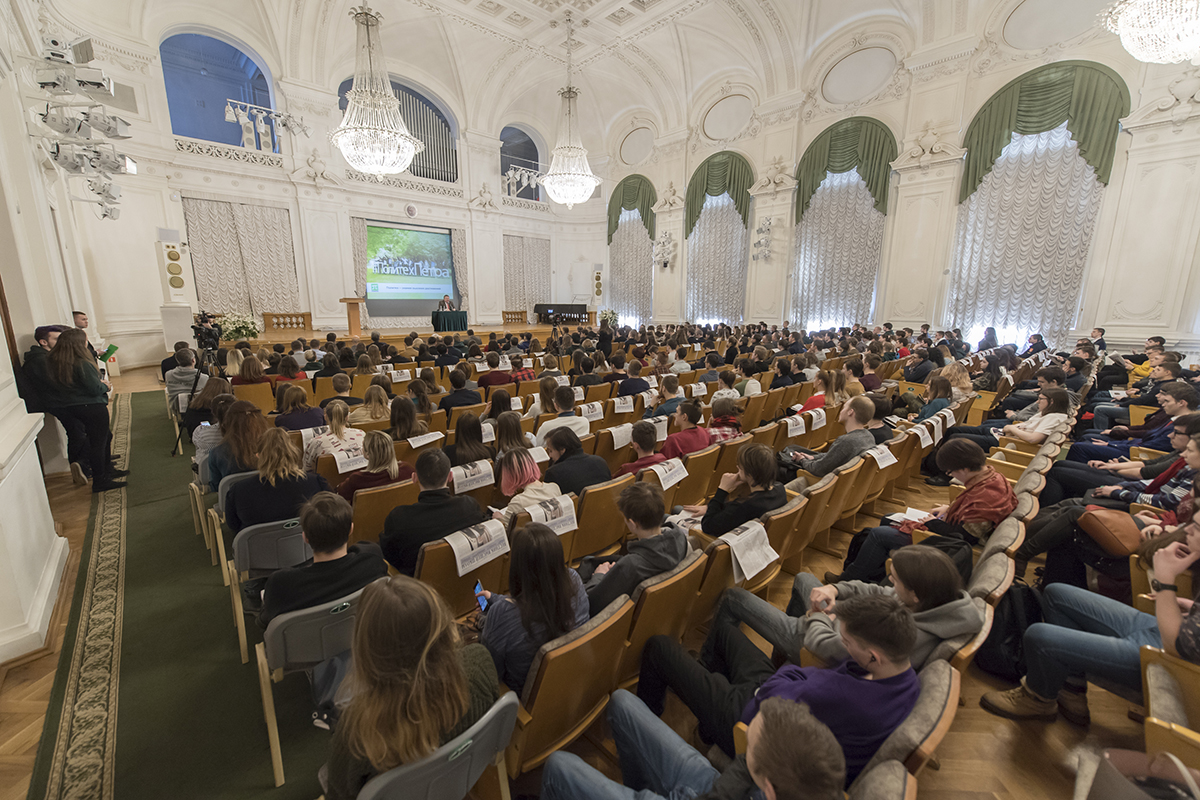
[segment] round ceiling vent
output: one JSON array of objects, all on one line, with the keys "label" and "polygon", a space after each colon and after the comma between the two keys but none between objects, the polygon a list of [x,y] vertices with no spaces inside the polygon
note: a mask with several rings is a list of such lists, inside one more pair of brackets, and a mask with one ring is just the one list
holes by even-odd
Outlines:
[{"label": "round ceiling vent", "polygon": [[409,204],[405,205],[404,212],[408,218],[416,218],[418,215],[418,210],[415,204]]}]

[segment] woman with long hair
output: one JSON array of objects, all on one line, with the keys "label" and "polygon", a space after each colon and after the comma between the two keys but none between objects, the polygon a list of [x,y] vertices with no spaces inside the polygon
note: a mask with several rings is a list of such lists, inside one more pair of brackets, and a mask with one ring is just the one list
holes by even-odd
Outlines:
[{"label": "woman with long hair", "polygon": [[429,396],[428,384],[425,381],[417,379],[409,383],[407,390],[407,394],[414,406],[417,413],[426,415],[433,413],[436,409]]},{"label": "woman with long hair", "polygon": [[358,357],[355,369],[352,375],[366,375],[370,376],[374,375],[376,371],[369,356],[365,354]]},{"label": "woman with long hair", "polygon": [[189,439],[196,429],[204,422],[212,423],[213,419],[212,410],[212,402],[217,396],[225,394],[232,394],[232,389],[229,381],[219,377],[210,377],[203,387],[190,401],[187,408],[182,417],[181,425],[185,428]]},{"label": "woman with long hair", "polygon": [[386,421],[390,419],[391,411],[386,394],[379,385],[370,385],[365,393],[363,403],[355,407],[349,414],[350,425]]},{"label": "woman with long hair", "polygon": [[381,578],[364,588],[357,609],[352,649],[352,667],[345,687],[352,697],[337,726],[323,783],[326,800],[354,800],[371,777],[404,764],[419,761],[481,719],[497,699],[499,678],[487,650],[479,644],[462,646],[453,614],[433,588],[410,577],[396,576]]},{"label": "woman with long hair", "polygon": [[315,393],[317,379],[324,377],[331,377],[344,371],[339,364],[338,356],[334,353],[330,352],[326,352],[322,358],[322,366],[312,378],[312,386]]},{"label": "woman with long hair", "polygon": [[363,439],[362,451],[368,462],[366,467],[352,472],[338,485],[337,493],[352,504],[357,490],[376,488],[402,482],[411,478],[414,473],[413,467],[405,462],[397,462],[393,440],[385,431],[369,431]]},{"label": "woman with long hair", "polygon": [[982,391],[995,392],[1003,376],[1000,370],[1000,360],[995,354],[990,354],[985,357],[986,363],[982,371],[972,382],[972,390]]},{"label": "woman with long hair", "polygon": [[591,357],[594,363],[593,373],[602,376],[608,374],[611,370],[607,356],[602,350],[598,349],[592,353]]},{"label": "woman with long hair", "polygon": [[977,352],[995,348],[999,346],[997,333],[994,327],[989,326],[985,328],[984,336],[978,343],[977,348]]},{"label": "woman with long hair", "polygon": [[87,455],[95,493],[121,488],[127,484],[115,479],[127,475],[128,471],[114,469],[111,463],[109,416],[107,406],[108,388],[101,378],[94,354],[89,351],[86,334],[82,329],[72,328],[62,332],[47,357],[47,384],[52,396],[47,398],[46,406],[56,408],[55,416],[72,420],[83,429],[88,445]]},{"label": "woman with long hair", "polygon": [[381,388],[388,403],[394,398],[393,387],[393,381],[390,373],[381,373],[375,375],[370,381],[369,386],[375,386]]},{"label": "woman with long hair", "polygon": [[950,361],[942,370],[941,375],[949,381],[951,388],[951,400],[955,403],[965,402],[975,393],[968,370],[958,361]]},{"label": "woman with long hair", "polygon": [[262,362],[256,357],[251,356],[246,358],[242,361],[237,375],[231,378],[230,382],[232,386],[257,384],[261,383],[268,382]]},{"label": "woman with long hair", "polygon": [[231,531],[235,534],[243,528],[252,525],[289,519],[297,516],[301,505],[319,491],[332,491],[324,477],[306,471],[302,466],[300,450],[291,440],[287,432],[278,428],[265,430],[260,440],[257,458],[258,477],[240,481],[231,488],[226,497],[225,510],[226,521]]},{"label": "woman with long hair", "polygon": [[279,412],[274,419],[274,425],[289,430],[302,430],[306,428],[318,427],[325,424],[325,416],[321,408],[308,406],[308,395],[303,387],[294,384],[290,384],[283,387],[278,396],[278,408]]},{"label": "woman with long hair", "polygon": [[494,595],[486,589],[482,594],[489,601],[480,641],[491,654],[501,681],[518,693],[522,691],[536,652],[544,644],[586,623],[589,617],[588,597],[578,573],[566,567],[562,546],[557,534],[544,524],[532,523],[514,532],[510,538],[509,596]]},{"label": "woman with long hair", "polygon": [[523,414],[523,418],[534,418],[543,413],[549,413],[555,409],[554,397],[558,384],[554,377],[547,376],[539,379],[539,390],[529,409]]},{"label": "woman with long hair", "polygon": [[[827,398],[830,384],[834,379],[831,372],[821,369],[813,379],[813,393],[804,403],[798,413],[801,413],[815,409],[823,409],[827,404]],[[836,369],[834,373],[841,374]]]},{"label": "woman with long hair", "polygon": [[512,410],[512,406],[511,397],[507,390],[497,389],[491,392],[483,421],[484,424],[495,426],[500,415],[504,413]]},{"label": "woman with long hair", "polygon": [[522,428],[520,415],[513,411],[503,412],[497,419],[496,430],[496,449],[500,454],[512,449],[529,449],[531,445],[529,437]]},{"label": "woman with long hair", "polygon": [[230,406],[221,423],[223,439],[209,454],[208,467],[211,489],[216,492],[223,477],[256,469],[259,445],[263,433],[269,428],[269,424],[257,406],[251,402],[239,400]]},{"label": "woman with long hair", "polygon": [[428,394],[435,395],[442,393],[442,387],[437,383],[434,371],[432,368],[427,367],[420,370],[419,379],[425,384]]},{"label": "woman with long hair", "polygon": [[379,346],[373,343],[367,348],[366,354],[370,362],[373,371],[377,372],[379,367],[384,361],[382,353]]},{"label": "woman with long hair", "polygon": [[235,346],[228,354],[226,358],[226,363],[224,367],[224,373],[226,377],[240,375],[240,369],[245,357],[245,351],[241,348]]},{"label": "woman with long hair", "polygon": [[[922,397],[923,401],[917,403],[918,410],[909,414],[909,421],[921,422],[931,417],[935,414],[949,407],[952,401],[952,385],[945,375],[937,375],[930,378]],[[916,393],[906,393],[906,395],[913,395]]]},{"label": "woman with long hair", "polygon": [[460,466],[482,460],[495,459],[496,452],[494,447],[483,442],[482,425],[478,416],[468,412],[459,416],[455,428],[455,443],[446,445],[442,448],[448,458],[452,466]]},{"label": "woman with long hair", "polygon": [[543,501],[558,497],[561,493],[557,485],[541,482],[542,473],[527,448],[514,448],[502,452],[495,461],[496,484],[504,496],[511,498],[507,506],[502,510],[493,512],[493,519],[502,521],[507,525],[518,514]]},{"label": "woman with long hair", "polygon": [[326,405],[324,419],[328,427],[327,431],[313,437],[304,450],[304,470],[315,470],[318,457],[337,453],[360,452],[366,433],[360,429],[348,427],[349,408],[345,402],[337,398]]},{"label": "woman with long hair", "polygon": [[428,424],[423,420],[417,419],[417,410],[412,400],[406,396],[399,396],[392,400],[390,415],[390,435],[394,441],[402,441],[410,438],[428,433]]},{"label": "woman with long hair", "polygon": [[305,380],[307,377],[300,369],[293,357],[289,355],[285,355],[281,357],[277,374],[276,382],[289,381]]}]

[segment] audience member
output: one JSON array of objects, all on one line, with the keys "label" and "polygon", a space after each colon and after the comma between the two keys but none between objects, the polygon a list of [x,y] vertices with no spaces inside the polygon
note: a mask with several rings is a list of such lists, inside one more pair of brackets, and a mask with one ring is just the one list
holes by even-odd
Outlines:
[{"label": "audience member", "polygon": [[790,467],[795,467],[807,474],[798,476],[787,484],[787,488],[800,493],[809,486],[810,478],[820,479],[875,446],[874,436],[865,428],[875,415],[875,406],[870,398],[858,396],[843,404],[837,420],[843,424],[846,432],[834,440],[823,453],[816,453],[792,446],[785,447],[779,456],[781,462],[785,465],[784,469],[790,473]]},{"label": "audience member", "polygon": [[601,457],[584,453],[580,439],[572,429],[563,426],[551,431],[542,444],[550,457],[551,463],[544,476],[544,482],[557,484],[561,494],[574,494],[578,497],[586,487],[611,480],[611,476],[607,463]]},{"label": "audience member", "polygon": [[556,386],[553,396],[553,403],[557,416],[542,423],[537,429],[535,441],[538,446],[545,446],[547,437],[552,431],[565,428],[571,430],[579,437],[589,436],[591,429],[591,423],[585,418],[576,413],[574,390],[568,386]]},{"label": "audience member", "polygon": [[446,445],[442,448],[450,461],[452,467],[461,466],[483,460],[495,459],[496,451],[493,446],[485,444],[483,440],[483,428],[478,416],[469,412],[464,412],[459,416],[455,426],[455,443]]},{"label": "audience member", "polygon": [[165,378],[168,399],[171,409],[177,413],[182,413],[177,399],[182,395],[188,397],[189,401],[196,393],[203,389],[208,380],[209,376],[195,366],[196,362],[196,353],[190,349],[183,349],[175,352],[176,367],[166,373]]},{"label": "audience member", "polygon": [[642,370],[641,362],[633,361],[628,364],[628,377],[620,382],[618,390],[617,396],[633,396],[650,390],[649,384],[644,378],[640,377]]},{"label": "audience member", "polygon": [[657,403],[652,405],[648,403],[643,415],[644,419],[662,416],[669,416],[675,413],[677,409],[684,399],[677,375],[668,373],[662,377],[659,387],[659,395]]},{"label": "audience member", "polygon": [[[724,473],[711,500],[705,505],[684,506],[684,512],[703,515],[701,529],[707,536],[716,538],[745,523],[758,518],[769,511],[779,508],[787,503],[786,492],[782,484],[776,481],[775,457],[768,445],[750,443],[740,447],[737,457],[737,473]],[[728,496],[743,485],[749,489],[749,495],[731,501]]]},{"label": "audience member", "polygon": [[751,360],[747,358],[739,358],[736,363],[739,379],[735,386],[741,396],[749,397],[762,393],[761,384],[758,380]]},{"label": "audience member", "polygon": [[502,413],[496,420],[496,440],[495,445],[498,453],[503,453],[511,449],[527,449],[531,447],[533,442],[533,434],[525,432],[522,426],[520,415],[513,411]]},{"label": "audience member", "polygon": [[376,423],[389,421],[391,413],[388,398],[383,388],[377,385],[370,385],[365,393],[364,401],[349,411],[348,420],[350,424]]},{"label": "audience member", "polygon": [[305,446],[303,463],[304,469],[311,471],[316,469],[318,459],[322,456],[328,455],[357,453],[361,451],[365,435],[364,430],[348,427],[348,406],[337,399],[326,407],[324,414],[328,429],[315,434]]},{"label": "audience member", "polygon": [[409,480],[414,475],[414,470],[409,464],[397,461],[393,441],[388,433],[381,431],[371,431],[366,433],[362,445],[362,451],[368,462],[364,468],[349,473],[337,487],[337,493],[346,500],[353,503],[355,491],[383,487]]},{"label": "audience member", "polygon": [[352,383],[350,376],[344,373],[339,372],[331,377],[334,396],[325,398],[320,401],[319,406],[322,410],[334,399],[340,399],[349,406],[355,406],[364,403],[363,399],[352,397],[350,395]]},{"label": "audience member", "polygon": [[309,428],[319,427],[325,424],[325,414],[323,409],[308,406],[308,395],[302,386],[290,384],[281,388],[278,401],[279,412],[274,418],[274,426],[289,430],[297,431]]},{"label": "audience member", "polygon": [[301,462],[300,450],[292,443],[286,431],[276,428],[264,431],[259,443],[257,462],[257,476],[239,481],[230,488],[225,500],[225,521],[234,534],[251,525],[290,519],[296,516],[301,505],[319,491],[333,491],[324,478],[314,473],[305,472]]},{"label": "audience member", "polygon": [[486,362],[489,370],[478,377],[477,384],[480,388],[490,386],[507,384],[513,382],[512,374],[507,371],[499,370],[500,358],[499,353],[491,352],[486,355]]},{"label": "audience member", "polygon": [[623,465],[617,472],[617,477],[628,474],[637,475],[641,470],[667,460],[665,456],[654,451],[657,444],[657,429],[653,424],[643,420],[633,423],[631,434],[631,448],[637,459]]},{"label": "audience member", "polygon": [[450,376],[452,391],[442,398],[438,404],[438,409],[446,411],[448,417],[453,408],[481,404],[483,400],[477,391],[464,388],[468,379],[462,371],[452,370]]},{"label": "audience member", "polygon": [[428,426],[426,422],[417,418],[417,410],[412,400],[406,396],[398,396],[391,402],[390,423],[390,434],[393,440],[398,442],[428,433]]},{"label": "audience member", "polygon": [[232,388],[229,382],[223,378],[215,377],[207,381],[203,389],[198,392],[189,402],[180,423],[189,438],[193,435],[197,427],[205,423],[211,424],[213,420],[212,411],[212,401],[218,396],[232,393]]},{"label": "audience member", "polygon": [[738,437],[742,434],[741,422],[738,417],[741,411],[732,397],[714,398],[711,407],[712,418],[709,420],[708,429],[711,441],[714,444]]},{"label": "audience member", "polygon": [[703,412],[699,403],[695,400],[689,400],[680,403],[675,411],[674,420],[680,430],[668,436],[661,451],[664,459],[680,458],[690,453],[706,448],[713,443],[709,430],[698,426],[702,420]]},{"label": "audience member", "polygon": [[542,482],[541,472],[528,449],[524,447],[515,447],[502,451],[497,458],[495,466],[496,484],[504,496],[510,498],[508,505],[504,509],[493,512],[492,518],[504,522],[506,526],[519,514],[542,502],[560,496],[558,485]]},{"label": "audience member", "polygon": [[447,487],[451,465],[446,455],[439,449],[423,451],[416,461],[416,479],[421,490],[416,504],[398,506],[388,514],[380,540],[381,548],[388,563],[405,575],[413,575],[421,546],[483,521],[484,517],[477,502],[470,495],[456,496]]},{"label": "audience member", "polygon": [[[554,399],[556,391],[560,388],[553,376],[539,379],[538,392],[534,397],[529,409],[524,412],[523,417],[535,419],[543,413],[551,413],[555,411]],[[574,401],[572,392],[572,403]]]}]

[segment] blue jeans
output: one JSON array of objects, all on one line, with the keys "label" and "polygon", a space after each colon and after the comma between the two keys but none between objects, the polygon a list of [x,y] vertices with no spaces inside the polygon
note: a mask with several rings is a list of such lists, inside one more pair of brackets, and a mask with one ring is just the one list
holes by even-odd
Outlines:
[{"label": "blue jeans", "polygon": [[884,571],[887,559],[892,550],[912,544],[912,536],[889,526],[871,528],[854,561],[841,573],[840,581],[856,580],[865,581],[877,580]]},{"label": "blue jeans", "polygon": [[1128,456],[1130,448],[1129,440],[1114,443],[1105,443],[1095,442],[1091,443],[1075,442],[1069,449],[1066,460],[1085,464],[1091,460],[1109,460],[1123,456]]},{"label": "blue jeans", "polygon": [[1118,404],[1099,404],[1094,406],[1093,411],[1094,415],[1093,428],[1099,431],[1107,430],[1117,424],[1129,424],[1129,409]]},{"label": "blue jeans", "polygon": [[1055,699],[1069,677],[1078,680],[1089,673],[1141,692],[1140,649],[1142,645],[1163,646],[1155,616],[1141,612],[1120,602],[1072,585],[1056,583],[1047,586],[1043,594],[1044,622],[1031,625],[1024,635],[1027,668],[1026,683],[1029,689],[1044,698]]},{"label": "blue jeans", "polygon": [[542,800],[652,800],[656,798],[686,800],[708,792],[720,773],[698,752],[686,743],[664,722],[634,695],[624,690],[618,690],[612,694],[606,713],[618,753],[624,785],[613,782],[575,755],[562,751],[551,754],[543,771],[541,794]]}]

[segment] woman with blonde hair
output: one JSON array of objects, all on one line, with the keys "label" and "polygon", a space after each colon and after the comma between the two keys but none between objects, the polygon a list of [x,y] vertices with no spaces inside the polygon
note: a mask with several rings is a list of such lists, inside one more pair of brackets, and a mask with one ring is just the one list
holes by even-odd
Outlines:
[{"label": "woman with blonde hair", "polygon": [[524,413],[523,418],[534,418],[543,413],[549,413],[555,409],[554,396],[559,385],[553,376],[544,376],[539,381],[539,390],[529,409]]},{"label": "woman with blonde hair", "polygon": [[251,525],[290,519],[297,516],[301,505],[319,491],[332,491],[324,477],[306,471],[302,468],[299,448],[292,443],[286,431],[276,428],[265,430],[260,441],[257,456],[257,477],[237,482],[229,491],[225,503],[226,522],[233,534]]},{"label": "woman with blonde hair", "polygon": [[350,411],[348,419],[350,424],[357,424],[388,421],[390,417],[391,411],[385,391],[379,385],[370,385],[365,393],[364,402]]},{"label": "woman with blonde hair", "polygon": [[950,381],[952,392],[951,400],[955,403],[964,402],[976,393],[969,373],[962,364],[956,361],[952,361],[942,368],[941,375]]},{"label": "woman with blonde hair", "polygon": [[495,461],[496,483],[503,495],[512,499],[504,509],[493,513],[493,519],[501,521],[507,526],[515,516],[544,501],[560,496],[562,492],[556,484],[542,483],[542,473],[527,448],[518,447],[502,452]]},{"label": "woman with blonde hair", "polygon": [[394,441],[402,441],[410,438],[428,433],[428,424],[423,420],[417,419],[417,411],[413,402],[408,396],[400,396],[392,400],[390,412],[390,435]]},{"label": "woman with blonde hair", "polygon": [[345,688],[353,695],[337,726],[322,784],[327,800],[353,800],[372,777],[393,768],[422,759],[481,719],[497,699],[499,678],[488,650],[479,644],[461,645],[455,620],[442,598],[429,586],[405,575],[378,579],[365,588],[358,603],[352,649],[352,668]]},{"label": "woman with blonde hair", "polygon": [[825,402],[826,406],[842,405],[852,397],[847,390],[847,380],[845,372],[839,369],[818,373],[827,375],[828,379],[825,383]]},{"label": "woman with blonde hair", "polygon": [[523,429],[521,425],[521,417],[514,411],[503,412],[497,419],[495,447],[500,454],[513,449],[529,449],[531,445],[530,437]]},{"label": "woman with blonde hair", "polygon": [[336,492],[349,502],[353,503],[355,491],[376,488],[402,482],[410,479],[414,473],[413,466],[396,460],[394,442],[385,431],[371,431],[366,434],[363,444],[363,453],[369,462],[365,468],[350,473],[337,488]]},{"label": "woman with blonde hair", "polygon": [[261,359],[251,356],[243,359],[239,368],[238,374],[232,377],[230,381],[232,386],[258,384],[268,382]]},{"label": "woman with blonde hair", "polygon": [[245,351],[241,348],[235,347],[228,353],[225,369],[225,376],[236,376],[240,374],[241,366],[245,359]]},{"label": "woman with blonde hair", "polygon": [[339,399],[335,399],[326,406],[324,417],[329,429],[310,440],[304,451],[304,469],[315,470],[317,461],[320,456],[338,453],[360,452],[366,433],[360,429],[351,428],[347,426],[349,411],[347,404]]}]

